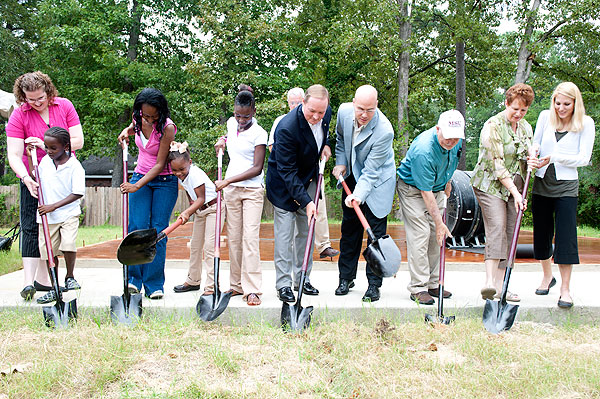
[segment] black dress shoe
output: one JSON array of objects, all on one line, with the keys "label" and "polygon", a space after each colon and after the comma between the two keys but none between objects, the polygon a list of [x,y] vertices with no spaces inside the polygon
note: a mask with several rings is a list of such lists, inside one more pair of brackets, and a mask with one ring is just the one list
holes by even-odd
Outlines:
[{"label": "black dress shoe", "polygon": [[[305,282],[303,292],[304,294],[312,296],[315,296],[319,294],[319,290],[314,287],[310,282]],[[297,291],[298,291],[298,287],[295,287],[294,290]]]},{"label": "black dress shoe", "polygon": [[380,298],[380,294],[379,289],[377,286],[373,285],[369,285],[367,290],[362,299],[363,302],[374,302],[379,300]]},{"label": "black dress shoe", "polygon": [[277,291],[277,295],[279,299],[283,302],[295,302],[295,297],[290,287],[282,287]]},{"label": "black dress shoe", "polygon": [[550,288],[552,288],[555,284],[556,286],[556,280],[553,276],[552,279],[550,283],[549,284],[547,289],[536,289],[535,294],[538,295],[548,295],[549,293]]},{"label": "black dress shoe", "polygon": [[346,295],[349,293],[349,289],[354,287],[355,285],[356,284],[352,280],[340,279],[338,288],[335,291],[335,295]]},{"label": "black dress shoe", "polygon": [[180,293],[192,291],[196,291],[200,289],[200,285],[189,285],[185,283],[184,284],[178,285],[173,288],[174,292],[176,293]]}]

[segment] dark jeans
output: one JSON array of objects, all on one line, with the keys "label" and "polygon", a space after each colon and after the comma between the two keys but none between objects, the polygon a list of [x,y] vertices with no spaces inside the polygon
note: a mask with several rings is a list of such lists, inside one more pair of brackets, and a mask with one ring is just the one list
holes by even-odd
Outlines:
[{"label": "dark jeans", "polygon": [[[129,194],[129,232],[140,229],[154,228],[159,232],[163,230],[168,226],[171,214],[176,202],[178,194],[178,185],[177,178],[173,175],[160,175],[133,193]],[[156,256],[152,262],[145,264],[129,266],[129,283],[133,284],[139,289],[144,286],[145,294],[149,295],[158,290],[164,290],[166,250],[167,237],[156,244]],[[138,173],[134,173],[130,181],[132,184],[140,180],[144,176]]]},{"label": "dark jeans", "polygon": [[[343,217],[341,227],[340,249],[341,253],[338,260],[339,278],[353,281],[356,277],[358,262],[361,253],[364,231],[364,229],[354,209],[346,207],[344,201],[347,196],[344,191],[342,194],[342,201]],[[372,213],[365,202],[359,206],[377,239],[386,234],[387,224],[387,218],[378,218]],[[382,283],[382,278],[374,274],[369,263],[366,264],[366,273],[369,284],[381,287]],[[356,185],[355,178],[351,175],[345,180],[352,192]],[[366,244],[371,244],[370,239]]]}]

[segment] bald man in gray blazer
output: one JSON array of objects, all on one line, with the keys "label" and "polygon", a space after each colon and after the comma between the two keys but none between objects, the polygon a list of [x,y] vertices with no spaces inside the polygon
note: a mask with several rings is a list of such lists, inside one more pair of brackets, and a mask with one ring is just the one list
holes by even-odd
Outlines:
[{"label": "bald man in gray blazer", "polygon": [[[352,103],[345,103],[340,106],[337,117],[336,165],[332,171],[336,179],[341,173],[354,194],[347,196],[342,192],[343,212],[340,245],[341,252],[338,263],[339,272],[339,285],[335,292],[336,295],[346,295],[354,285],[361,248],[364,230],[351,204],[352,199],[358,202],[376,238],[386,235],[387,223],[387,216],[391,211],[395,187],[395,165],[393,147],[394,132],[391,123],[377,107],[377,90],[369,85],[358,87]],[[377,301],[380,297],[379,289],[382,283],[382,278],[373,272],[368,262],[366,272],[369,285],[362,301]]]}]

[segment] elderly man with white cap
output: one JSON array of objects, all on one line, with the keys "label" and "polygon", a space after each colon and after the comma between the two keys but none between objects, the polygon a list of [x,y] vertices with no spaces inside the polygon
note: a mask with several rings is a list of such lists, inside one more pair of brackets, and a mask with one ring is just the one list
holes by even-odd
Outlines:
[{"label": "elderly man with white cap", "polygon": [[[437,125],[419,135],[413,142],[397,170],[398,179],[396,188],[403,216],[407,242],[407,254],[408,266],[411,278],[408,288],[412,300],[425,305],[434,304],[434,297],[439,297],[439,274],[440,248],[444,240],[444,236],[452,236],[442,219],[442,214],[446,206],[446,202],[451,190],[451,178],[458,165],[461,152],[461,141],[464,137],[465,120],[458,110],[449,110],[440,115]],[[442,294],[446,299],[453,294],[444,290]]]}]

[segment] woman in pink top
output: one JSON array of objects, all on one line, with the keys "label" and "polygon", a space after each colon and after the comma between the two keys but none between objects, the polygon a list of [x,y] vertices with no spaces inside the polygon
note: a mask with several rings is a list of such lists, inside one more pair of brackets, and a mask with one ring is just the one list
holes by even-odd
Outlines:
[{"label": "woman in pink top", "polygon": [[[50,282],[45,262],[41,261],[38,245],[38,228],[36,220],[38,202],[36,197],[38,184],[34,180],[30,174],[34,171],[29,166],[25,149],[25,139],[36,138],[43,142],[44,133],[48,128],[57,126],[67,129],[70,135],[72,150],[82,149],[83,143],[83,136],[82,127],[77,113],[73,105],[68,99],[58,97],[58,91],[48,76],[40,71],[23,74],[16,79],[13,89],[15,98],[20,107],[14,110],[6,126],[8,160],[11,168],[21,180],[20,187],[20,222],[22,231],[20,238],[20,249],[23,260],[25,285],[20,295],[26,300],[32,299],[36,291],[50,291]],[[47,154],[42,148],[37,148],[37,155],[40,160]]]},{"label": "woman in pink top", "polygon": [[[129,194],[129,231],[154,228],[159,232],[167,227],[177,199],[178,191],[177,177],[173,174],[167,161],[170,145],[174,138],[177,130],[170,116],[167,100],[159,90],[152,88],[145,88],[136,97],[133,108],[133,121],[118,137],[119,143],[129,142],[129,136],[134,135],[139,154],[136,168],[130,181],[121,185],[121,191]],[[140,292],[143,284],[145,293],[150,299],[162,299],[164,292],[166,246],[167,238],[157,243],[155,259],[149,264],[129,266],[129,291],[133,293]]]}]

